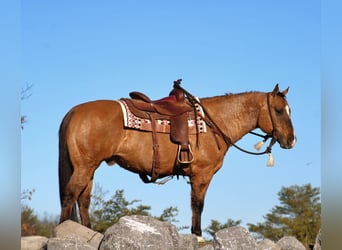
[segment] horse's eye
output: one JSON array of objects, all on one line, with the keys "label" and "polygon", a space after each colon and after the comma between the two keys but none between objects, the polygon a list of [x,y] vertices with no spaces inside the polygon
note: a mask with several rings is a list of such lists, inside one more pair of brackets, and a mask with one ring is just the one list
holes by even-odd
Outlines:
[{"label": "horse's eye", "polygon": [[282,115],[283,113],[283,109],[279,109],[275,108],[276,114],[278,115]]}]

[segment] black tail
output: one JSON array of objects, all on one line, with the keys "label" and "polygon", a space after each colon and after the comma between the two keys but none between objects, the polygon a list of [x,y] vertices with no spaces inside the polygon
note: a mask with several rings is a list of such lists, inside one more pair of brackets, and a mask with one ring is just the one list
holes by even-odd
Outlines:
[{"label": "black tail", "polygon": [[[73,167],[70,159],[67,145],[67,141],[66,134],[69,123],[73,114],[72,110],[71,112],[67,113],[62,122],[60,126],[59,133],[59,164],[58,162],[59,168],[59,185],[60,203],[62,208],[63,206],[63,200],[65,195],[66,187],[70,179],[73,172]],[[77,203],[75,203],[72,210],[71,217],[70,219],[74,221],[78,221],[77,215],[76,204]]]}]

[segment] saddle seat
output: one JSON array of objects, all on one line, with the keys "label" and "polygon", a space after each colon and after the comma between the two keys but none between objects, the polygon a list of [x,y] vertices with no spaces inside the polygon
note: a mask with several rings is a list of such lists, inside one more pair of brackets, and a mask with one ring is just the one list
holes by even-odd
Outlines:
[{"label": "saddle seat", "polygon": [[176,116],[180,115],[184,113],[193,111],[193,107],[191,105],[184,97],[184,93],[179,93],[177,97],[173,92],[177,92],[175,90],[170,93],[170,95],[161,99],[152,101],[151,99],[144,94],[139,92],[131,92],[130,95],[131,99],[130,101],[135,108],[141,111],[147,112],[151,112],[166,116]]}]

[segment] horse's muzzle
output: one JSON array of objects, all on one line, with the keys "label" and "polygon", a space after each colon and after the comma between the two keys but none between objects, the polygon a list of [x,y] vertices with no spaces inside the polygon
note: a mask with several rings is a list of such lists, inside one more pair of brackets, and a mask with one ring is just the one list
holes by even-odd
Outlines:
[{"label": "horse's muzzle", "polygon": [[296,136],[290,136],[287,140],[281,141],[279,141],[280,146],[285,149],[290,149],[294,147],[297,141],[297,140]]}]

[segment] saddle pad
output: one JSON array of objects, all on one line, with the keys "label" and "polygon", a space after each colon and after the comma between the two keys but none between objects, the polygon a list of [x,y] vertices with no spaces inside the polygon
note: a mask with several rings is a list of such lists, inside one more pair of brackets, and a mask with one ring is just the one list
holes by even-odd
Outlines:
[{"label": "saddle pad", "polygon": [[[120,104],[122,110],[124,119],[123,118],[124,127],[138,130],[147,131],[152,131],[151,120],[138,117],[133,114],[124,100],[121,99],[116,101]],[[197,116],[197,124],[199,133],[206,133],[207,131],[206,124],[203,120],[204,116],[204,113],[200,105],[196,104]],[[156,132],[161,133],[170,133],[170,120],[162,120],[156,119]],[[196,126],[195,128],[196,123],[194,119],[191,119],[189,114],[188,124],[189,130],[189,134],[196,134]]]}]

